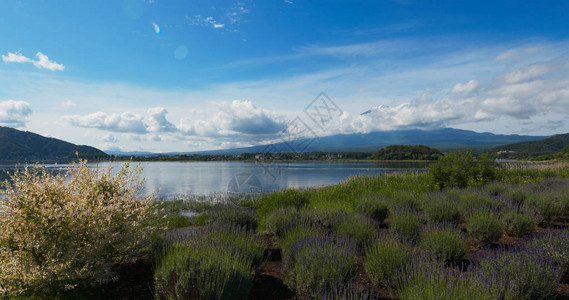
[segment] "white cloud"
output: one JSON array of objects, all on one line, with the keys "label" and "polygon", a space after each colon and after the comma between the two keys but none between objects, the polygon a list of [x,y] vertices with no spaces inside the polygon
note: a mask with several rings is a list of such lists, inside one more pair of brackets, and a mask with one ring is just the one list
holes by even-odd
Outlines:
[{"label": "white cloud", "polygon": [[72,101],[69,100],[65,101],[59,102],[59,106],[63,108],[69,108],[74,107],[77,105]]},{"label": "white cloud", "polygon": [[294,4],[294,2],[290,0],[284,0],[285,3],[290,4]]},{"label": "white cloud", "polygon": [[[437,99],[420,99],[391,107],[383,105],[373,108],[365,114],[357,116],[343,115],[342,120],[342,132],[367,132],[379,130],[390,130],[416,128],[425,129],[445,127],[467,123],[472,123],[509,118],[515,120],[528,120],[535,116],[556,113],[569,113],[569,73],[561,68],[556,71],[548,66],[559,59],[554,59],[546,63],[534,64],[514,70],[502,75],[497,76],[497,80],[480,89],[481,83],[476,80],[472,80],[465,84],[457,84],[451,89],[451,93]],[[479,90],[476,94],[471,94],[475,90]],[[550,76],[540,77],[546,73]]]},{"label": "white cloud", "polygon": [[145,124],[147,132],[172,132],[176,131],[175,126],[166,119],[166,114],[168,113],[166,109],[161,107],[154,108],[150,108],[147,112],[146,116],[143,120],[144,125]]},{"label": "white cloud", "polygon": [[33,61],[33,63],[36,67],[41,69],[42,68],[54,71],[62,71],[66,68],[63,65],[49,60],[48,56],[45,55],[40,52],[39,52],[35,55],[38,59],[38,61]]},{"label": "white cloud", "polygon": [[478,80],[471,80],[465,84],[458,83],[452,88],[452,92],[455,93],[466,93],[464,94],[470,93],[474,91],[479,87],[480,83]]},{"label": "white cloud", "polygon": [[114,144],[119,142],[119,141],[114,135],[110,134],[105,134],[107,135],[103,135],[101,138],[103,142],[108,143]]},{"label": "white cloud", "polygon": [[36,53],[37,60],[33,60],[24,56],[18,52],[19,53],[8,53],[8,55],[1,55],[3,61],[7,63],[15,62],[16,63],[31,63],[35,66],[40,69],[47,69],[53,71],[63,71],[65,68],[65,66],[49,60],[48,56],[47,56],[40,52]]},{"label": "white cloud", "polygon": [[9,62],[22,63],[27,63],[32,62],[32,60],[26,57],[18,52],[19,53],[9,53],[6,55],[1,55],[3,61],[7,63]]},{"label": "white cloud", "polygon": [[216,103],[207,111],[214,112],[206,119],[197,119],[183,118],[180,122],[178,129],[186,135],[207,136],[249,136],[256,135],[260,136],[267,135],[275,135],[286,127],[284,117],[278,115],[272,112],[256,107],[251,101],[245,101],[235,100],[231,102]]},{"label": "white cloud", "polygon": [[548,73],[551,69],[547,64],[539,63],[540,64],[535,64],[519,69],[515,70],[504,75],[504,80],[508,83],[516,83],[536,78],[540,76]]},{"label": "white cloud", "polygon": [[165,116],[168,112],[163,108],[150,108],[145,117],[141,116],[141,115],[129,112],[109,114],[102,112],[98,112],[86,115],[80,115],[64,116],[64,119],[71,125],[79,127],[94,128],[115,132],[120,132],[142,134],[153,132],[170,132],[175,131],[174,125],[167,121]]},{"label": "white cloud", "polygon": [[0,124],[15,127],[23,127],[28,120],[32,112],[29,103],[22,101],[8,100],[6,101],[0,102]]},{"label": "white cloud", "polygon": [[222,23],[217,22],[212,16],[204,17],[200,15],[195,15],[192,17],[186,16],[186,20],[188,20],[189,21],[191,25],[200,26],[211,26],[214,28],[219,29],[224,27],[224,24]]}]

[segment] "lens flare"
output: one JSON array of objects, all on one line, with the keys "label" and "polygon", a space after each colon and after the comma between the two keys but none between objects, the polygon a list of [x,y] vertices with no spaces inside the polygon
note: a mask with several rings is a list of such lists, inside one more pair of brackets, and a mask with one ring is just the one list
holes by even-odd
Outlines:
[{"label": "lens flare", "polygon": [[160,28],[156,23],[152,22],[152,24],[154,28],[156,34],[159,35],[161,33],[161,29]]}]

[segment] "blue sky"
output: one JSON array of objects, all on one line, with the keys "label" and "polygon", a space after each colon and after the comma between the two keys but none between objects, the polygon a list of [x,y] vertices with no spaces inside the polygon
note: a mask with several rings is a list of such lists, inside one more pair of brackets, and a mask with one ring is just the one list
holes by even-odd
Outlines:
[{"label": "blue sky", "polygon": [[[505,134],[546,135],[569,132],[569,1],[313,1],[288,0],[194,1],[159,0],[59,1],[0,1],[0,124],[107,150],[169,152],[239,147],[278,141],[280,134],[295,117],[303,118],[318,135],[418,128],[423,129],[449,127]],[[324,129],[311,123],[304,110],[320,92],[325,92],[341,110]]]}]

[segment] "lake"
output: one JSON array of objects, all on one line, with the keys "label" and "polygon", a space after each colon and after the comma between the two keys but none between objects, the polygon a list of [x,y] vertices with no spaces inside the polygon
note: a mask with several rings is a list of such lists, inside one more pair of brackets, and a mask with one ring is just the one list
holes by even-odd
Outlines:
[{"label": "lake", "polygon": [[[158,195],[163,198],[172,198],[176,195],[184,194],[205,195],[216,193],[255,194],[288,188],[324,186],[338,183],[356,175],[375,176],[381,174],[399,171],[424,171],[428,163],[414,162],[316,162],[276,162],[266,161],[252,162],[230,161],[210,161],[206,162],[144,162],[139,164],[143,169],[141,177],[145,179],[145,193],[150,193],[158,189]],[[88,165],[93,168],[106,168],[114,163],[108,162]],[[15,165],[0,165],[0,170],[13,170]],[[115,171],[120,168],[125,162],[116,162]],[[54,165],[48,165],[51,169]],[[139,163],[130,163],[134,165]]]}]

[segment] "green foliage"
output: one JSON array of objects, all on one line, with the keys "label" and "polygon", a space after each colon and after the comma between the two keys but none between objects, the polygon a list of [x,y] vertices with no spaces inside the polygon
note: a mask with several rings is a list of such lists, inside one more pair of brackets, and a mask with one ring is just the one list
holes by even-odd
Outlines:
[{"label": "green foliage", "polygon": [[314,295],[316,291],[331,290],[342,286],[354,279],[357,271],[356,264],[357,251],[355,243],[351,239],[341,238],[323,237],[311,235],[296,240],[290,247],[288,258],[286,262],[288,272],[285,282],[289,287],[301,295]]},{"label": "green foliage", "polygon": [[436,160],[443,156],[439,150],[422,145],[391,145],[374,153],[369,159],[382,160]]},{"label": "green foliage", "polygon": [[428,195],[426,201],[424,205],[424,210],[425,216],[429,222],[436,223],[453,223],[458,224],[461,220],[461,213],[458,206],[457,202],[448,195],[440,192],[436,192]]},{"label": "green foliage", "polygon": [[526,214],[514,212],[513,211],[506,214],[502,217],[502,221],[504,225],[504,229],[507,234],[514,237],[520,237],[524,235],[529,235],[534,231],[535,227],[535,223],[534,219],[530,216]]},{"label": "green foliage", "polygon": [[502,224],[499,219],[494,215],[488,212],[480,212],[473,216],[468,220],[467,225],[467,231],[469,235],[478,245],[482,246],[498,241],[502,236]]},{"label": "green foliage", "polygon": [[391,221],[389,225],[390,230],[394,235],[397,239],[404,242],[415,243],[420,239],[422,231],[423,221],[415,214],[406,212],[402,212],[394,215],[391,217]]},{"label": "green foliage", "polygon": [[541,222],[548,224],[550,223],[563,214],[564,210],[564,205],[561,201],[558,194],[554,193],[533,193],[528,196],[527,202],[530,207],[534,208],[538,212]]},{"label": "green foliage", "polygon": [[433,255],[439,259],[449,263],[459,263],[463,258],[466,252],[467,248],[465,241],[460,232],[456,229],[449,226],[445,226],[441,228],[433,228],[424,232],[418,247],[430,255]]},{"label": "green foliage", "polygon": [[469,219],[473,215],[481,211],[486,211],[501,212],[509,203],[503,197],[499,197],[491,196],[479,190],[460,190],[457,194],[457,199],[459,210],[464,219]]},{"label": "green foliage", "polygon": [[497,295],[496,299],[518,299],[522,300],[539,299],[554,299],[561,275],[555,267],[553,261],[549,259],[540,253],[527,249],[522,251],[499,251],[475,262],[475,266],[472,271],[481,283],[489,290],[496,291]]},{"label": "green foliage", "polygon": [[376,234],[376,223],[365,216],[356,214],[355,215],[351,215],[341,222],[336,225],[332,229],[335,235],[339,236],[344,235],[354,240],[357,244],[358,249],[364,249],[374,241]]},{"label": "green foliage", "polygon": [[293,207],[299,210],[309,202],[309,196],[306,191],[302,191],[294,189],[286,189],[286,190],[274,192],[262,199],[263,200],[258,210],[262,217],[271,211],[281,208],[289,207]]},{"label": "green foliage", "polygon": [[496,163],[491,160],[487,153],[475,159],[472,152],[456,152],[450,153],[441,158],[437,163],[429,166],[429,173],[435,187],[441,190],[446,187],[456,187],[463,188],[471,186],[476,186],[493,180],[497,178],[498,174],[496,167]]},{"label": "green foliage", "polygon": [[112,168],[102,171],[89,169],[85,161],[81,161],[55,174],[42,167],[26,168],[15,172],[10,181],[4,182],[4,189],[0,189],[0,241],[2,252],[0,258],[0,281],[9,294],[14,294],[31,291],[50,293],[66,288],[72,289],[79,285],[104,283],[116,280],[117,275],[112,268],[115,264],[130,261],[152,246],[152,237],[166,225],[158,218],[162,215],[156,208],[154,195],[144,197],[142,181],[138,179],[139,169],[133,169],[127,164],[114,176]]},{"label": "green foliage", "polygon": [[565,231],[556,233],[552,232],[547,232],[544,234],[533,239],[530,243],[529,247],[533,249],[537,253],[539,253],[551,259],[559,270],[562,276],[561,279],[563,283],[569,282],[569,233]]},{"label": "green foliage", "polygon": [[226,204],[216,206],[207,213],[210,215],[209,222],[214,225],[230,225],[237,225],[252,230],[256,230],[258,223],[258,215],[254,210],[237,206]]},{"label": "green foliage", "polygon": [[369,197],[364,197],[358,202],[356,210],[357,212],[365,214],[376,221],[381,223],[388,217],[389,213],[389,207],[386,201],[377,197],[375,198],[367,196]]},{"label": "green foliage", "polygon": [[288,262],[292,260],[293,246],[298,240],[303,239],[309,237],[320,237],[324,236],[323,232],[309,224],[301,224],[303,225],[294,228],[290,231],[286,232],[281,240],[280,246],[281,244],[282,259],[284,264],[288,264]]},{"label": "green foliage", "polygon": [[344,209],[338,208],[324,208],[326,209],[311,210],[307,211],[311,216],[312,220],[316,223],[324,227],[331,229],[338,225],[340,223],[350,216]]},{"label": "green foliage", "polygon": [[311,224],[313,220],[311,215],[304,211],[299,211],[292,207],[286,207],[274,211],[269,214],[266,219],[265,224],[265,228],[270,232],[280,237],[282,237],[285,233],[290,231],[299,226]]},{"label": "green foliage", "polygon": [[236,227],[228,227],[224,229],[218,229],[208,232],[193,245],[175,245],[167,249],[154,271],[156,299],[247,299],[251,289],[253,280],[255,267],[259,265],[263,254],[263,249],[256,244],[253,235]]},{"label": "green foliage", "polygon": [[480,283],[477,278],[468,274],[457,274],[451,269],[445,268],[443,263],[429,258],[418,258],[406,267],[402,276],[399,276],[396,283],[399,299],[406,300],[429,300],[433,299],[448,300],[465,300],[480,299],[487,300],[500,299],[495,291],[487,288],[487,285]]},{"label": "green foliage", "polygon": [[168,226],[169,230],[170,229],[185,227],[190,225],[190,219],[186,216],[179,214],[168,214],[166,219]]},{"label": "green foliage", "polygon": [[81,146],[53,138],[44,137],[40,135],[33,133],[0,126],[0,161],[10,161],[14,162],[56,160],[63,162],[68,162],[77,159],[78,154],[82,159],[97,160],[109,159],[109,155],[98,149],[88,146]]},{"label": "green foliage", "polygon": [[389,199],[389,204],[391,213],[402,211],[413,211],[417,212],[421,207],[421,203],[417,194],[407,190],[400,190],[393,193]]},{"label": "green foliage", "polygon": [[412,260],[413,255],[412,248],[406,244],[390,239],[383,239],[373,244],[366,249],[366,259],[364,263],[365,270],[375,285],[381,284],[388,285],[395,283],[398,279],[396,276],[401,276],[403,271]]}]

